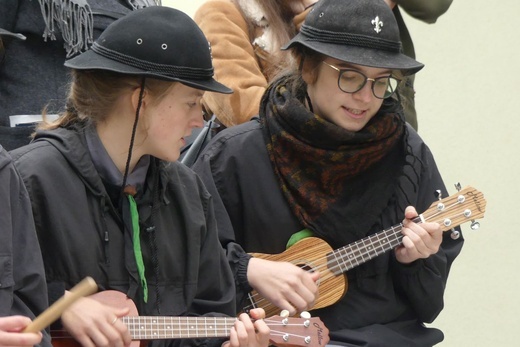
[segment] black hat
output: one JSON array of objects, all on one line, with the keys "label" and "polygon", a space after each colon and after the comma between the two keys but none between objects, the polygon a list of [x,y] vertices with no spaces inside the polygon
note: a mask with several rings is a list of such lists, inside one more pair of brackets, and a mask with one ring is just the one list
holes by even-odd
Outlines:
[{"label": "black hat", "polygon": [[400,70],[406,75],[415,73],[424,67],[424,65],[403,54],[397,22],[391,9],[383,0],[320,0],[308,14],[300,32],[282,49],[288,49],[299,44],[325,55],[354,64],[372,67]]},{"label": "black hat", "polygon": [[200,28],[188,15],[176,9],[160,6],[153,6],[133,11],[112,23],[105,29],[89,50],[65,62],[65,66],[79,70],[90,69],[108,70],[124,74],[152,77],[157,79],[180,82],[188,86],[198,89],[223,93],[232,93],[232,90],[214,80],[210,45]]},{"label": "black hat", "polygon": [[0,28],[0,38],[5,37],[3,36],[11,37],[23,40],[27,39],[26,38],[24,35],[17,33],[13,33],[4,29]]}]

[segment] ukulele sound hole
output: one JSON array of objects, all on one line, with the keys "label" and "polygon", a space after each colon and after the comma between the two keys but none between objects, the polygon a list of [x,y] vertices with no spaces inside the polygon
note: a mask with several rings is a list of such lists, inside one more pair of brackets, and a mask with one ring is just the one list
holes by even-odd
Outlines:
[{"label": "ukulele sound hole", "polygon": [[[306,262],[298,263],[298,262],[294,264],[296,265],[304,270],[304,271],[313,273],[314,272],[316,267],[311,264],[310,264]],[[320,283],[321,276],[320,279],[317,280],[316,283],[319,287]]]}]

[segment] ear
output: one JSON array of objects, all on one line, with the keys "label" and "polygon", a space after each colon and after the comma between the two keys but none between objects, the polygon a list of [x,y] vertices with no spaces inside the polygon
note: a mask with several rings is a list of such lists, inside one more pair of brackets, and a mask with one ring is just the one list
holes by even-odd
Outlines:
[{"label": "ear", "polygon": [[303,80],[308,84],[306,85],[311,85],[315,83],[317,80],[319,71],[318,65],[311,59],[305,59],[303,62],[301,69],[301,72]]},{"label": "ear", "polygon": [[[136,87],[133,91],[131,97],[132,106],[135,113],[139,104],[139,100],[141,92],[141,87]],[[148,101],[149,95],[146,88],[144,88],[142,96],[141,106],[141,110],[144,110]]]}]

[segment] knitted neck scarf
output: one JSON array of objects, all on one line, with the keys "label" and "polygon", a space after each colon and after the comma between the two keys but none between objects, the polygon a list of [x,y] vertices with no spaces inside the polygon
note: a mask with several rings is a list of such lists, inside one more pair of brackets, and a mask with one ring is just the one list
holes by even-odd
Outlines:
[{"label": "knitted neck scarf", "polygon": [[[66,57],[69,58],[88,49],[94,40],[94,29],[92,9],[86,0],[38,0],[41,8],[43,19],[45,23],[45,29],[43,35],[45,41],[49,38],[56,41],[56,31],[61,32],[67,54]],[[162,4],[160,0],[125,0],[133,10],[150,6]]]},{"label": "knitted neck scarf", "polygon": [[[269,156],[283,193],[293,212],[305,228],[308,228],[320,236],[342,242],[362,237],[374,223],[374,215],[378,216],[388,203],[394,193],[405,157],[401,150],[405,131],[405,124],[400,114],[381,111],[359,132],[350,132],[310,112],[300,100],[292,95],[286,77],[279,80],[272,84],[264,95],[260,109],[260,117]],[[344,237],[345,233],[350,228],[350,236]],[[363,219],[367,214],[371,215],[368,221]]]}]

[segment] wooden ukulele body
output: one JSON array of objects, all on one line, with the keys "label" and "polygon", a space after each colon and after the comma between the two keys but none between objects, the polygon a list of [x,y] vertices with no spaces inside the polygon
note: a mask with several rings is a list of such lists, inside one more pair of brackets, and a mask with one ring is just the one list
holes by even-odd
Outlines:
[{"label": "wooden ukulele body", "polygon": [[[285,261],[290,262],[308,271],[320,270],[320,278],[317,283],[319,288],[318,298],[315,303],[312,309],[316,309],[329,306],[341,299],[346,293],[348,286],[347,277],[343,274],[335,274],[329,269],[327,255],[332,253],[333,249],[323,240],[315,237],[309,237],[301,240],[282,253],[276,254],[250,253],[253,257],[274,261]],[[270,316],[278,313],[280,309],[276,306],[265,299],[260,299],[266,301],[258,305],[266,310],[266,316]],[[256,290],[251,293],[251,298],[260,297]]]}]

